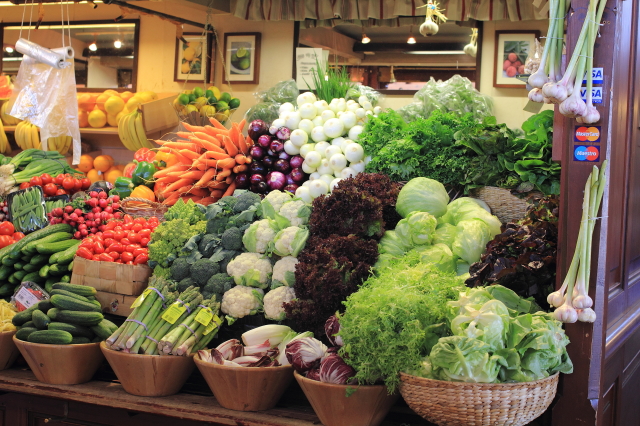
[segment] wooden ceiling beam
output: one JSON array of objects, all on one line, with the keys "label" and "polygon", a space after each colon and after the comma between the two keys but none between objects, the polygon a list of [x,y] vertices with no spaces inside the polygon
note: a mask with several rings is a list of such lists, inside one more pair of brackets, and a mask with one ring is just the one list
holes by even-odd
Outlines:
[{"label": "wooden ceiling beam", "polygon": [[352,51],[356,40],[326,28],[314,28],[313,31],[300,29],[299,43],[314,48],[321,48],[327,50],[332,54],[349,59],[357,59],[361,60],[365,57],[363,53]]}]

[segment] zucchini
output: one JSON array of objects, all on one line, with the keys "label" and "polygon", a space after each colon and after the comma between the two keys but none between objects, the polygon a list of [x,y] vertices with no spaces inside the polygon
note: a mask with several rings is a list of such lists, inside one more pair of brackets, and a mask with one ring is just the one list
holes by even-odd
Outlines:
[{"label": "zucchini", "polygon": [[[31,272],[27,274],[22,278],[22,282],[29,281],[37,283],[40,283],[44,281],[44,278],[40,276],[38,272]],[[27,271],[22,271],[25,272]]]},{"label": "zucchini", "polygon": [[69,291],[86,297],[89,296],[94,296],[96,293],[96,289],[92,287],[81,285],[71,284],[62,282],[58,282],[53,285],[53,289],[59,289]]},{"label": "zucchini", "polygon": [[12,324],[15,326],[21,326],[32,319],[32,315],[33,311],[37,309],[37,305],[33,305],[27,309],[14,315],[12,319]]},{"label": "zucchini", "polygon": [[29,273],[34,272],[38,272],[40,268],[40,265],[28,263],[24,265],[22,269],[25,271]]},{"label": "zucchini", "polygon": [[98,337],[102,340],[106,340],[108,338],[116,331],[118,327],[110,321],[104,318],[98,325],[91,327],[91,331]]},{"label": "zucchini", "polygon": [[39,254],[47,254],[51,255],[58,252],[64,251],[69,248],[77,244],[77,240],[64,240],[66,241],[61,241],[49,243],[38,243],[35,247]]},{"label": "zucchini", "polygon": [[4,281],[8,279],[11,274],[13,274],[14,270],[11,266],[2,265],[0,268],[0,281]]},{"label": "zucchini", "polygon": [[92,343],[90,339],[86,337],[73,337],[71,343],[72,344],[87,344]]},{"label": "zucchini", "polygon": [[32,255],[36,254],[36,245],[43,243],[51,243],[60,241],[69,240],[72,238],[72,234],[69,232],[56,232],[56,233],[49,235],[38,240],[33,241],[23,247],[21,251],[23,255]]},{"label": "zucchini", "polygon": [[24,266],[24,263],[22,262],[15,262],[13,266],[14,268],[14,270],[22,270]]},{"label": "zucchini", "polygon": [[51,320],[45,313],[38,309],[33,312],[32,316],[32,320],[38,330],[43,330],[47,329],[47,325],[51,322]]},{"label": "zucchini", "polygon": [[27,341],[29,335],[34,332],[39,331],[34,327],[23,327],[16,332],[15,337],[18,339],[23,341]]},{"label": "zucchini", "polygon": [[72,324],[60,322],[51,322],[47,325],[49,330],[61,330],[69,332],[73,337],[82,337],[91,338],[94,336],[94,332],[90,328],[83,326]]},{"label": "zucchini", "polygon": [[48,299],[44,299],[46,300],[41,300],[38,304],[38,308],[36,308],[46,314],[47,311],[48,313],[48,310],[54,307],[50,300]]},{"label": "zucchini", "polygon": [[[22,248],[28,244],[33,241],[39,240],[52,234],[59,232],[72,232],[73,228],[67,224],[57,224],[55,225],[50,225],[46,227],[31,233],[26,236],[14,244],[10,245],[11,249],[7,254],[15,259],[20,258]],[[3,257],[3,265],[5,259]]]},{"label": "zucchini", "polygon": [[50,256],[46,255],[36,254],[38,255],[33,256],[30,261],[31,264],[40,265],[44,265],[42,264],[48,263]]},{"label": "zucchini", "polygon": [[51,297],[51,301],[55,307],[60,309],[72,311],[100,312],[102,311],[98,303],[98,308],[94,303],[87,301],[83,301],[73,297],[65,296],[67,295],[56,294]]},{"label": "zucchini", "polygon": [[61,310],[57,308],[53,308],[46,313],[54,321],[63,322],[80,325],[89,326],[93,326],[99,324],[104,318],[102,314],[98,312],[77,311],[65,310]]},{"label": "zucchini", "polygon": [[61,330],[42,330],[33,332],[28,335],[27,341],[32,343],[49,344],[53,344],[64,345],[71,344],[73,338],[71,334],[65,331]]},{"label": "zucchini", "polygon": [[66,290],[57,289],[53,289],[50,293],[49,291],[50,296],[58,295],[62,295],[66,296],[71,297],[84,302],[88,302],[90,301],[87,297],[76,294]]},{"label": "zucchini", "polygon": [[55,253],[50,257],[49,262],[50,263],[68,264],[72,262],[75,255],[78,247],[80,243],[80,240],[75,240],[76,244],[61,252]]}]

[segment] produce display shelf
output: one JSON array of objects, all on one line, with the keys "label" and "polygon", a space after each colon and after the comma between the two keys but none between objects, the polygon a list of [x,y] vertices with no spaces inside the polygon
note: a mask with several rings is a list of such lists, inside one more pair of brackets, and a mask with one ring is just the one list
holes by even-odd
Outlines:
[{"label": "produce display shelf", "polygon": [[[116,127],[105,127],[103,128],[80,128],[80,133],[83,135],[117,135],[118,131]],[[5,126],[4,128],[6,132],[13,133],[15,130],[16,126]]]}]

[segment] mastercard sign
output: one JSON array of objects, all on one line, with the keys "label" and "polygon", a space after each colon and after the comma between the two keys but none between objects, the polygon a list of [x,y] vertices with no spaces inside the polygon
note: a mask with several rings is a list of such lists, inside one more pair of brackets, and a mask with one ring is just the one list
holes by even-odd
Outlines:
[{"label": "mastercard sign", "polygon": [[574,148],[574,161],[589,162],[595,162],[599,160],[600,154],[600,147],[596,146],[590,146],[576,145]]},{"label": "mastercard sign", "polygon": [[576,142],[599,143],[601,139],[601,126],[593,126],[589,127],[585,126],[576,126],[575,133],[574,141]]}]

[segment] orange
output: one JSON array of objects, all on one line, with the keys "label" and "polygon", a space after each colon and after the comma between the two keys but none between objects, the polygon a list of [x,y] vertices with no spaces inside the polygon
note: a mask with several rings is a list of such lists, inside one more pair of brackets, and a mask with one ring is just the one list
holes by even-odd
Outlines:
[{"label": "orange", "polygon": [[78,112],[78,119],[79,127],[89,127],[88,115],[87,111],[83,109],[79,109]]},{"label": "orange", "polygon": [[78,107],[87,111],[90,111],[94,109],[95,105],[95,99],[92,95],[88,93],[83,93],[85,94],[78,94]]},{"label": "orange", "polygon": [[80,162],[78,166],[78,169],[84,173],[86,173],[93,169],[93,164],[94,160],[93,159],[90,155],[85,154],[80,156]]},{"label": "orange", "polygon": [[104,127],[107,123],[107,117],[104,111],[103,111],[96,106],[94,110],[89,113],[88,118],[88,122],[91,127],[95,128],[99,128]]},{"label": "orange", "polygon": [[102,173],[95,169],[92,169],[87,172],[87,177],[91,182],[92,183],[102,180]]},{"label": "orange", "polygon": [[105,111],[105,104],[111,95],[106,93],[105,93],[98,95],[96,101],[96,105],[100,110]]},{"label": "orange", "polygon": [[122,172],[120,170],[116,169],[112,169],[105,173],[104,178],[107,182],[109,182],[115,185],[115,181],[118,177],[122,176]]},{"label": "orange", "polygon": [[113,160],[111,157],[104,155],[100,155],[95,158],[93,163],[96,170],[102,172],[106,172],[111,168]]},{"label": "orange", "polygon": [[123,164],[119,165],[114,166],[119,170],[123,172],[125,167],[125,165]]}]

